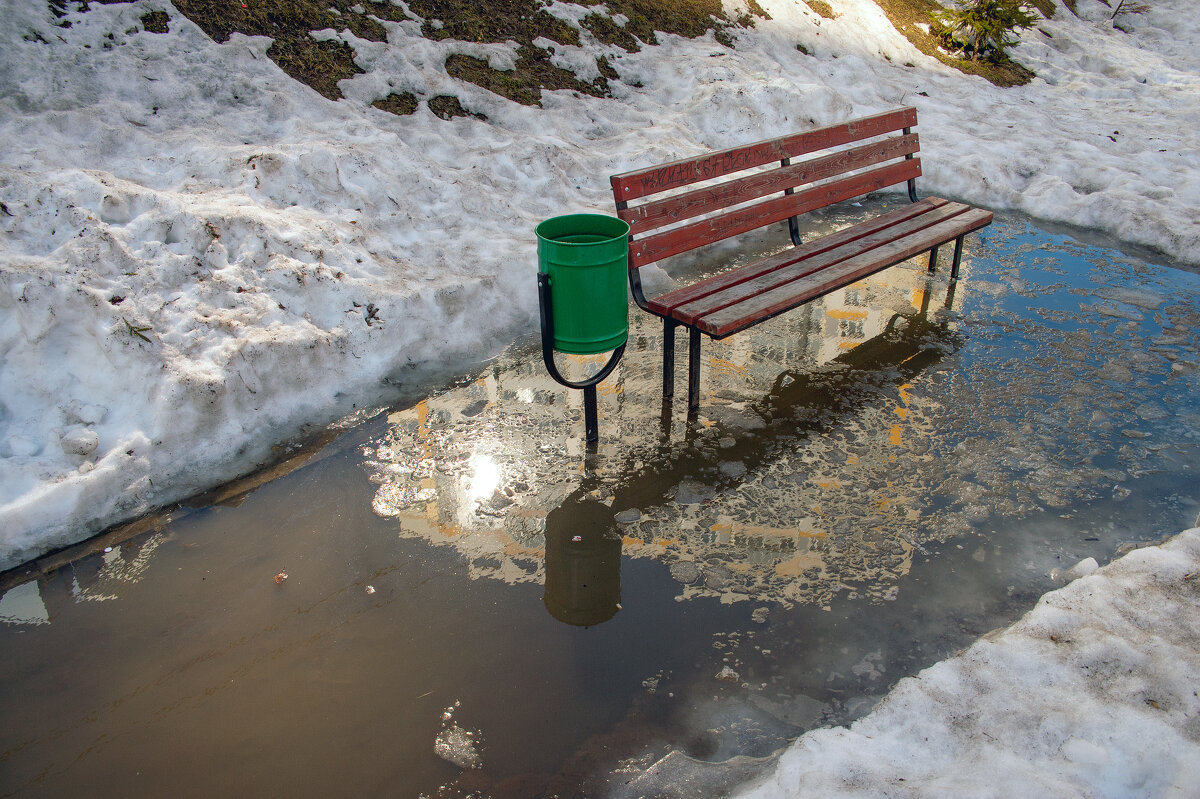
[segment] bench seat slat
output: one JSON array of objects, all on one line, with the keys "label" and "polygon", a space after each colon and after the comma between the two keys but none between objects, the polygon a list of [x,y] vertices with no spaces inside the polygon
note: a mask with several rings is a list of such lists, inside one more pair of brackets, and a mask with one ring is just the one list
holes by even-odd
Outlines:
[{"label": "bench seat slat", "polygon": [[989,210],[973,209],[914,234],[838,263],[765,293],[748,295],[744,300],[698,320],[695,326],[714,338],[722,338],[771,317],[929,250],[933,247],[991,224],[993,214]]},{"label": "bench seat slat", "polygon": [[834,177],[918,152],[920,143],[917,134],[913,133],[867,144],[729,181],[716,186],[706,187],[618,211],[618,216],[629,224],[634,234],[643,234],[656,228],[757,199],[772,193]]},{"label": "bench seat slat", "polygon": [[928,197],[823,237],[732,270],[708,278],[648,300],[649,309],[661,315],[669,315],[674,309],[709,295],[747,281],[805,258],[815,256],[911,219],[947,204],[946,200],[936,197]]},{"label": "bench seat slat", "polygon": [[795,193],[760,202],[720,216],[630,241],[629,265],[637,267],[776,222],[921,176],[920,158],[913,158],[819,185]]},{"label": "bench seat slat", "polygon": [[693,158],[687,158],[649,168],[615,175],[610,178],[616,202],[627,202],[655,193],[726,175],[738,171],[892,132],[916,125],[916,108],[907,107],[844,123],[728,149]]},{"label": "bench seat slat", "polygon": [[823,253],[802,258],[750,280],[741,282],[723,291],[712,293],[693,302],[673,308],[671,316],[687,324],[696,324],[698,320],[744,300],[748,297],[761,295],[816,272],[828,269],[838,263],[869,253],[879,251],[882,247],[897,241],[918,236],[924,231],[949,221],[971,210],[970,206],[959,203],[948,203],[923,214],[855,239]]}]

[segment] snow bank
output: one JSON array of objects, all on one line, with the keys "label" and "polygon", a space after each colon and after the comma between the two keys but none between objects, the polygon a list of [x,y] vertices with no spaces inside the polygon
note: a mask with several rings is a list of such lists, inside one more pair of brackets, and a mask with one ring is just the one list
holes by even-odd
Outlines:
[{"label": "snow bank", "polygon": [[1192,796],[1200,779],[1200,706],[1194,678],[1200,671],[1200,530],[1186,531],[1162,546],[1139,549],[1088,576],[1048,594],[1018,623],[973,645],[963,653],[900,682],[872,713],[848,728],[822,729],[805,734],[782,756],[772,776],[738,796],[742,799],[773,799],[777,797],[1054,796],[1059,797]]},{"label": "snow bank", "polygon": [[[1080,18],[1065,10],[1026,35],[1015,55],[1045,78],[1007,91],[956,72],[918,53],[869,0],[841,0],[836,20],[822,19],[797,0],[762,3],[773,18],[739,34],[735,52],[707,38],[663,37],[663,44],[629,55],[584,35],[582,48],[559,47],[558,61],[581,64],[607,53],[620,76],[609,100],[548,91],[542,109],[522,107],[445,74],[446,54],[469,51],[499,65],[514,58],[511,46],[429,41],[419,36],[419,21],[386,22],[387,44],[344,35],[364,73],[340,84],[347,99],[334,103],[288,78],[265,55],[269,40],[236,35],[217,45],[169,5],[153,0],[69,12],[70,28],[58,27],[46,4],[5,0],[0,55],[0,438],[0,567],[6,567],[241,473],[270,456],[270,445],[380,396],[381,382],[411,380],[413,365],[487,355],[533,321],[534,224],[553,214],[609,207],[607,175],[640,165],[907,104],[919,107],[926,174],[921,190],[1100,229],[1200,262],[1200,173],[1197,21],[1183,0],[1159,0],[1124,33],[1105,23],[1098,0],[1078,0]],[[368,105],[394,91],[457,95],[466,109],[489,117],[440,121],[423,105],[413,116],[397,117]],[[142,31],[140,15],[166,7],[170,33]],[[555,13],[577,19],[578,7],[556,2]]]}]

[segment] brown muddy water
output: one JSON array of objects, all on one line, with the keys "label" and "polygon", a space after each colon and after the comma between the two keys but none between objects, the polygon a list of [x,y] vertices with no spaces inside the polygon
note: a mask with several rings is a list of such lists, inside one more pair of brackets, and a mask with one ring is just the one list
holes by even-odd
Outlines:
[{"label": "brown muddy water", "polygon": [[[674,407],[660,402],[661,328],[635,310],[625,360],[600,390],[600,451],[583,451],[581,402],[547,378],[532,340],[442,388],[365,417],[282,477],[65,563],[8,589],[0,600],[0,796],[367,796],[427,797],[720,796],[804,730],[861,717],[896,682],[1021,615],[1054,583],[1051,572],[1192,526],[1200,498],[1200,276],[1071,232],[1048,232],[1019,217],[1005,216],[969,241],[961,281],[950,291],[944,269],[931,277],[914,261],[720,343],[706,342],[700,413],[688,421],[682,368]],[[860,209],[829,212],[822,225],[845,225]]]}]

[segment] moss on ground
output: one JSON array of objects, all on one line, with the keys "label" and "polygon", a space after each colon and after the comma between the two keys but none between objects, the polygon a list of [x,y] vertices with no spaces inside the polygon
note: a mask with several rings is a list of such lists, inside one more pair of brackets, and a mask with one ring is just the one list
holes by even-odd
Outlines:
[{"label": "moss on ground", "polygon": [[520,49],[515,70],[496,70],[491,68],[486,61],[462,54],[450,55],[445,64],[447,73],[456,78],[473,83],[508,99],[525,105],[540,106],[542,89],[571,89],[587,95],[599,97],[608,95],[607,79],[602,76],[592,82],[581,81],[574,73],[553,65],[550,61],[551,53],[538,47]]},{"label": "moss on ground", "polygon": [[385,98],[372,102],[373,107],[401,116],[414,114],[419,104],[418,96],[410,92],[398,93],[391,93]]},{"label": "moss on ground", "polygon": [[429,99],[428,105],[432,113],[439,118],[447,121],[455,117],[470,116],[486,121],[488,117],[481,113],[473,113],[465,110],[457,97],[450,95],[439,95]]},{"label": "moss on ground", "polygon": [[[551,63],[552,52],[533,44],[540,37],[568,46],[581,43],[577,29],[547,13],[539,0],[412,0],[410,8],[425,19],[422,32],[431,38],[493,43],[514,41],[518,44],[516,69],[503,71],[491,69],[483,60],[463,55],[451,55],[445,63],[449,75],[475,84],[511,100],[528,105],[540,105],[542,90],[568,89],[596,97],[609,96],[608,81],[619,77],[605,57],[597,60],[601,78],[585,82],[575,74]],[[603,0],[579,0],[583,6],[603,6],[607,13],[592,12],[580,24],[598,40],[634,52],[658,42],[656,30],[695,39],[711,30],[727,47],[733,44],[728,28],[753,24],[748,16],[731,21],[725,14],[720,0]],[[620,26],[612,17],[623,14],[628,21]]]},{"label": "moss on ground", "polygon": [[145,14],[141,15],[140,20],[145,31],[153,33],[169,33],[169,15],[164,11],[159,11],[152,11]]},{"label": "moss on ground", "polygon": [[[600,77],[590,81],[552,63],[553,51],[533,44],[539,37],[563,45],[580,45],[580,30],[546,12],[546,0],[408,0],[407,8],[423,19],[422,34],[432,39],[484,43],[516,42],[516,69],[504,71],[491,69],[485,61],[460,54],[450,56],[444,65],[449,74],[522,104],[540,106],[542,90],[568,89],[593,97],[609,96],[609,82],[620,78],[606,56],[596,60]],[[315,41],[311,34],[320,30],[348,31],[363,40],[386,41],[387,31],[380,21],[410,21],[404,8],[387,0],[272,0],[241,3],[236,0],[174,0],[175,7],[216,42],[226,42],[234,32],[272,38],[267,54],[286,73],[331,99],[343,98],[337,82],[363,72],[354,62],[354,50],[342,41]],[[725,46],[734,47],[733,33],[769,16],[756,0],[747,0],[747,10],[731,18],[720,0],[575,0],[578,4],[594,8],[579,24],[598,41],[632,52],[657,43],[659,32],[695,39],[710,32]],[[1001,87],[1027,83],[1034,75],[1011,60],[971,62],[939,52],[938,25],[931,14],[942,7],[933,0],[876,0],[895,26],[921,51],[964,72],[981,75]],[[397,114],[412,114],[421,98],[408,93],[390,95],[372,105]],[[87,9],[89,0],[47,0],[50,11],[59,18]],[[167,32],[169,19],[165,11],[152,11],[141,17],[145,31]],[[808,6],[826,19],[837,16],[827,0],[805,0]],[[1030,0],[1047,17],[1053,16],[1054,0]],[[461,115],[446,101],[434,98],[445,115]],[[916,26],[920,23],[931,26],[932,34]],[[97,0],[105,4],[132,0]],[[613,19],[624,16],[624,25]]]},{"label": "moss on ground", "polygon": [[[175,7],[217,42],[227,41],[233,32],[271,37],[275,41],[266,53],[288,75],[307,84],[331,100],[343,97],[336,82],[362,72],[354,62],[354,50],[342,42],[317,42],[310,35],[312,31],[331,29],[338,31],[348,30],[357,37],[374,41],[386,41],[386,30],[374,17],[395,21],[406,19],[401,9],[388,2],[358,2],[354,0],[273,0],[269,3],[257,2],[242,3],[231,0],[175,0]],[[364,14],[353,10],[355,6],[365,8]]]},{"label": "moss on ground", "polygon": [[611,17],[596,13],[592,13],[581,19],[581,26],[588,30],[596,39],[604,43],[619,47],[628,52],[638,52],[642,48],[639,40],[623,26],[617,24]]},{"label": "moss on ground", "polygon": [[[1038,10],[1045,19],[1051,19],[1055,15],[1056,7],[1053,0],[1027,0],[1028,3]],[[1069,1],[1067,6],[1070,6]]]},{"label": "moss on ground", "polygon": [[823,18],[828,19],[835,19],[836,15],[833,10],[832,6],[824,0],[805,0],[806,4],[816,13]]},{"label": "moss on ground", "polygon": [[530,46],[535,38],[544,37],[561,44],[579,45],[579,36],[575,28],[546,12],[539,0],[409,0],[409,6],[413,12],[423,18],[422,32],[426,37],[436,40],[453,39],[462,41],[493,43],[511,41]]},{"label": "moss on ground", "polygon": [[[492,70],[482,60],[453,54],[445,63],[448,73],[520,103],[539,106],[544,89],[569,89],[593,96],[608,96],[608,81],[619,77],[606,58],[598,61],[601,79],[586,81],[549,61],[552,53],[533,44],[540,37],[564,45],[580,45],[580,32],[572,25],[546,12],[544,0],[409,0],[408,8],[423,19],[422,34],[431,39],[484,43],[517,42],[517,65],[513,71]],[[386,30],[375,18],[394,21],[408,19],[403,9],[389,2],[360,2],[356,0],[277,0],[242,4],[233,0],[175,0],[176,7],[217,42],[226,42],[233,32],[271,37],[275,42],[267,53],[286,73],[332,99],[343,97],[336,83],[362,71],[354,64],[352,48],[338,41],[315,42],[310,33],[319,30],[349,31],[360,39],[386,41]],[[598,7],[581,24],[600,41],[634,52],[645,44],[657,44],[657,31],[694,38],[712,31],[723,44],[733,46],[730,29],[753,25],[753,15],[767,17],[757,2],[750,0],[750,13],[731,20],[718,0],[579,0],[584,5]],[[48,0],[54,8],[65,8],[66,0]],[[619,13],[629,20],[624,26],[611,18]]]}]

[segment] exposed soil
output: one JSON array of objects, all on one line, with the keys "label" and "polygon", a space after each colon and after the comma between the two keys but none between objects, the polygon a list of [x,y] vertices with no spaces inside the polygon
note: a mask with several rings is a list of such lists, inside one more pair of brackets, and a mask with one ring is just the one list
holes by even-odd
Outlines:
[{"label": "exposed soil", "polygon": [[[630,53],[658,44],[660,32],[694,39],[710,32],[723,46],[734,47],[736,29],[752,27],[756,18],[770,18],[755,0],[746,3],[747,11],[731,16],[719,0],[676,0],[670,4],[652,0],[579,0],[579,4],[595,8],[576,25],[549,14],[543,0],[410,0],[406,9],[383,0],[276,0],[270,3],[244,3],[225,0],[175,0],[175,7],[217,42],[227,41],[233,32],[274,39],[267,53],[284,72],[333,100],[344,98],[337,82],[364,71],[354,62],[354,50],[343,41],[316,41],[311,33],[324,30],[345,31],[368,41],[387,41],[387,30],[382,22],[420,19],[422,35],[434,40],[479,43],[516,42],[516,69],[494,70],[484,60],[454,53],[444,62],[447,73],[521,104],[541,106],[542,91],[565,89],[604,98],[619,75],[605,55],[596,59],[599,77],[586,79],[551,62],[555,49],[534,44],[537,39],[577,47],[586,36]],[[975,62],[953,57],[940,49],[939,27],[931,15],[942,7],[933,0],[876,0],[895,26],[921,51],[964,72],[979,75],[1000,86],[1022,85],[1033,77],[1033,73],[1008,59]],[[412,114],[421,100],[432,103],[435,98],[392,94],[371,104],[399,115]],[[69,13],[87,11],[89,0],[46,0],[52,13],[70,27]],[[151,11],[141,18],[145,31],[167,33],[170,18],[166,11]],[[814,12],[829,20],[839,16],[835,7],[825,0],[804,0]],[[446,119],[470,113],[456,110],[439,100],[438,116]],[[1047,19],[1055,9],[1050,0],[1035,0],[1034,4]],[[128,0],[98,0],[103,3],[120,3]]]}]

